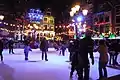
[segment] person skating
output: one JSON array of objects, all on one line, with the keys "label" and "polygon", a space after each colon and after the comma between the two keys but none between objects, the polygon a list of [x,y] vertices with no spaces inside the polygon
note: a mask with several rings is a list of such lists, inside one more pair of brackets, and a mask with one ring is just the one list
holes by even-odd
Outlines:
[{"label": "person skating", "polygon": [[10,55],[11,53],[14,54],[13,48],[14,46],[13,47],[14,43],[14,42],[11,38],[8,42],[9,52]]},{"label": "person skating", "polygon": [[66,46],[64,42],[61,44],[61,45],[60,53],[59,53],[61,56],[61,52],[64,57],[65,55]]},{"label": "person skating", "polygon": [[29,51],[33,51],[32,50],[29,45],[30,44],[25,44],[24,51],[25,56],[25,60],[28,60],[28,57]]},{"label": "person skating", "polygon": [[[107,78],[107,71],[106,66],[108,62],[108,53],[107,55],[108,51],[108,50],[104,40],[100,40],[99,43],[98,52],[100,53],[99,62],[99,79],[97,80],[100,80],[104,78]],[[104,71],[104,75],[103,73]]]},{"label": "person skating", "polygon": [[1,61],[3,61],[3,53],[2,55],[3,49],[3,43],[1,39],[0,42],[0,51]]},{"label": "person skating", "polygon": [[44,54],[45,56],[45,61],[48,61],[47,57],[48,45],[46,38],[44,38],[41,40],[40,49],[42,52],[42,61],[44,58]]}]

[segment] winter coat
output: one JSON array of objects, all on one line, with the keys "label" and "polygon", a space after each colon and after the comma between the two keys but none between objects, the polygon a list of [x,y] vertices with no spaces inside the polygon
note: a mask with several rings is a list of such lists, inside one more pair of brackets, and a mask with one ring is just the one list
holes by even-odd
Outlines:
[{"label": "winter coat", "polygon": [[99,45],[98,51],[100,54],[100,56],[99,61],[102,62],[108,62],[108,53],[107,55],[108,51],[107,46],[105,45]]},{"label": "winter coat", "polygon": [[29,51],[32,51],[30,47],[31,46],[25,46],[24,49],[24,53],[29,53]]}]

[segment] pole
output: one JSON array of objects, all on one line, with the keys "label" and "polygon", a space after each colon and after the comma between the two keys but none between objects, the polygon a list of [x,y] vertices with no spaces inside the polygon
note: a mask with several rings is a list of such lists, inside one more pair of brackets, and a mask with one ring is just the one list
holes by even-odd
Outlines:
[{"label": "pole", "polygon": [[76,23],[75,25],[75,29],[76,39],[78,36],[78,31]]}]

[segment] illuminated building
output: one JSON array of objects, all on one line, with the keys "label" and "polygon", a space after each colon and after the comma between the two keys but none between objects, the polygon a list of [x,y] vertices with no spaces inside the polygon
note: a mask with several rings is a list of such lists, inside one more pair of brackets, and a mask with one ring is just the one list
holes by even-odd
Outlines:
[{"label": "illuminated building", "polygon": [[100,34],[105,33],[107,34],[112,33],[112,25],[111,16],[111,12],[110,11],[108,12],[103,12],[95,14],[93,20],[94,18],[94,23],[93,21],[94,25],[93,30],[100,33]]},{"label": "illuminated building", "polygon": [[25,27],[24,25],[25,28],[24,33],[24,35],[29,36],[33,37],[31,38],[33,39],[37,39],[35,38],[40,39],[40,37],[44,37],[42,36],[47,37],[45,38],[49,40],[50,39],[54,39],[55,34],[54,29],[54,18],[55,17],[51,16],[51,14],[49,11],[50,15],[47,14],[49,12],[46,11],[44,15],[39,9],[30,9],[28,13],[26,18],[29,20],[29,25],[28,23]]}]

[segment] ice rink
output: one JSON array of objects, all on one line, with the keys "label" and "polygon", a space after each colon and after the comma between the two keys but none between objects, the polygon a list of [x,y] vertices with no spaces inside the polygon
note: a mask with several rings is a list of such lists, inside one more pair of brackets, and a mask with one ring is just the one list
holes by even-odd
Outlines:
[{"label": "ice rink", "polygon": [[[69,80],[70,65],[67,61],[69,60],[68,56],[69,54],[67,50],[66,52],[66,56],[62,56],[58,55],[59,53],[59,51],[55,51],[54,49],[49,49],[48,56],[48,61],[42,61],[41,58],[41,51],[39,49],[35,49],[31,52],[29,54],[29,61],[24,61],[24,56],[23,49],[16,49],[14,50],[15,54],[8,54],[8,50],[4,50],[3,54],[4,56],[4,63],[1,63],[0,61],[0,80]],[[93,80],[99,79],[98,78],[98,57],[99,57],[98,53],[94,53],[95,59],[95,64],[90,66],[90,78]],[[111,68],[107,68],[108,72],[108,77],[113,76],[120,74],[120,70]],[[75,75],[73,80],[77,80]]]}]

